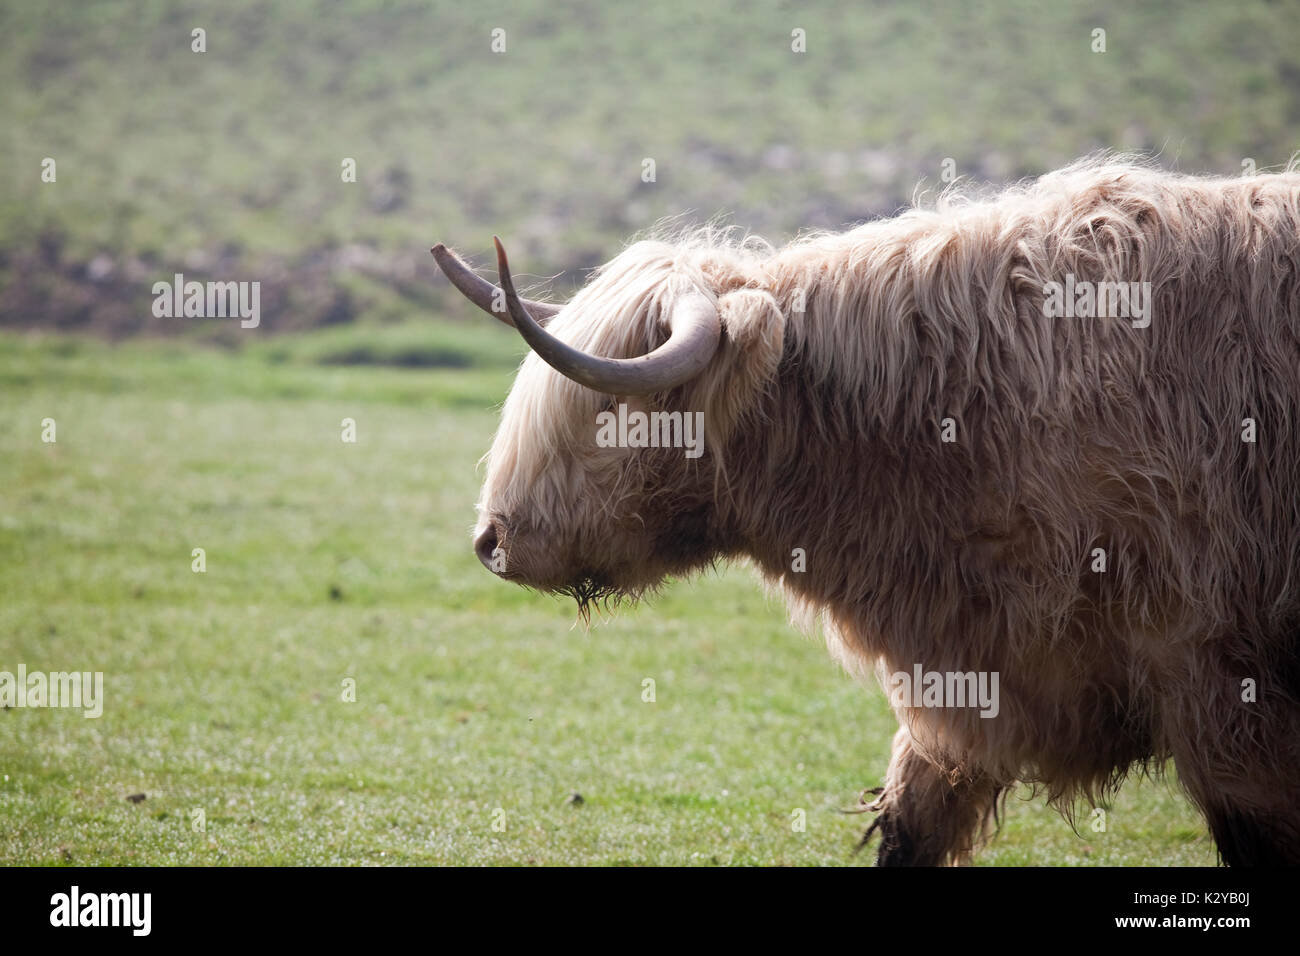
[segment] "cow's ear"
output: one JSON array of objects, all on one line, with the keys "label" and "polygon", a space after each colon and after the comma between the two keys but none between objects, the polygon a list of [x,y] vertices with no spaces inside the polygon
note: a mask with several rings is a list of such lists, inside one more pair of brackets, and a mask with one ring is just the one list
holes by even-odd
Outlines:
[{"label": "cow's ear", "polygon": [[686,389],[686,409],[704,411],[706,433],[720,438],[726,436],[766,383],[774,377],[781,359],[784,340],[785,318],[771,293],[758,289],[740,289],[722,295],[717,299],[722,332],[718,353],[703,374]]}]

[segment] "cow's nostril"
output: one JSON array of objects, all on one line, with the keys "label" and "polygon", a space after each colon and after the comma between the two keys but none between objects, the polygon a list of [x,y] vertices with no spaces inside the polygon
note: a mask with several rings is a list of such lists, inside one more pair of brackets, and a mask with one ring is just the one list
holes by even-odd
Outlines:
[{"label": "cow's nostril", "polygon": [[501,562],[497,560],[498,536],[495,523],[489,523],[488,527],[479,535],[475,542],[475,550],[482,564],[490,570],[495,571],[503,569]]}]

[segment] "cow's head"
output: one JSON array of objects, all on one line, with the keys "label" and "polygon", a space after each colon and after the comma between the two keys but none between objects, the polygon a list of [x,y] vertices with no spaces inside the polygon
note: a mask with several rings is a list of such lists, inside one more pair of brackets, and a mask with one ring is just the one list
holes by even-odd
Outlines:
[{"label": "cow's head", "polygon": [[[726,479],[719,453],[779,364],[785,320],[773,297],[764,287],[757,259],[658,242],[637,242],[599,270],[591,282],[563,307],[519,298],[515,293],[504,249],[497,240],[499,288],[480,278],[443,245],[432,250],[445,275],[474,303],[518,331],[532,349],[518,372],[487,460],[488,471],[479,502],[474,548],[483,564],[506,579],[575,597],[585,615],[590,602],[637,595],[664,578],[710,562],[725,546],[714,501]],[[608,439],[618,432],[619,404],[635,428],[635,413],[679,412],[681,417],[650,419],[674,435],[693,438],[692,447],[609,447]],[[703,436],[684,430],[703,422]]]}]

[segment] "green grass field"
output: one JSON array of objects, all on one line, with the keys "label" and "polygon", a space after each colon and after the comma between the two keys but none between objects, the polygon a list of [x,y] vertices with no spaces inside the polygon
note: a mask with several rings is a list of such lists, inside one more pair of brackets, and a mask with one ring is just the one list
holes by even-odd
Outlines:
[{"label": "green grass field", "polygon": [[[0,864],[868,864],[872,855],[851,853],[867,817],[839,813],[882,776],[894,723],[879,689],[860,687],[836,669],[819,643],[796,634],[747,568],[671,586],[656,604],[624,611],[587,631],[576,625],[573,606],[499,582],[481,568],[469,548],[479,457],[486,449],[519,346],[494,326],[430,325],[361,336],[345,330],[275,340],[234,353],[164,342],[118,345],[8,333],[0,337],[0,670],[102,670],[107,703],[99,720],[65,709],[0,710]],[[1072,828],[1039,801],[1013,797],[1000,835],[979,864],[1213,864],[1215,852],[1198,818],[1168,784],[1129,781],[1108,811],[1106,832]],[[414,349],[444,367],[415,369],[339,364],[361,342],[390,358]],[[341,441],[341,419],[357,421],[357,443]],[[41,442],[42,419],[56,420],[57,443]],[[206,573],[191,571],[192,549],[206,549]],[[646,678],[655,680],[655,703],[641,700]],[[355,680],[356,702],[343,701],[344,680]],[[802,808],[807,829],[796,832],[792,814]],[[195,809],[205,812],[205,832],[193,829]]]}]

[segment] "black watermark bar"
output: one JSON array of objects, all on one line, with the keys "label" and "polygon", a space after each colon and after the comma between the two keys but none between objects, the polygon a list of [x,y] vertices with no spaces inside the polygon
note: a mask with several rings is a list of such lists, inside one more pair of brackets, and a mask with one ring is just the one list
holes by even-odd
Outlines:
[{"label": "black watermark bar", "polygon": [[[527,869],[392,868],[322,869],[295,868],[173,869],[11,868],[0,870],[0,905],[8,944],[34,938],[131,946],[149,941],[216,944],[246,942],[332,945],[371,939],[376,931],[424,934],[474,926],[491,930],[494,939],[521,932],[545,937],[559,931],[574,945],[597,942],[599,927],[654,926],[664,934],[694,926],[692,934],[740,938],[776,919],[793,931],[819,935],[838,919],[869,920],[876,940],[925,926],[951,934],[961,931],[1036,930],[1075,940],[1141,937],[1180,939],[1193,934],[1229,945],[1284,931],[1294,923],[1295,871],[1264,870],[1124,868],[1032,869],[968,868],[891,871],[865,867],[851,874],[832,870],[590,869],[538,874]],[[740,911],[722,901],[746,901]]]}]

